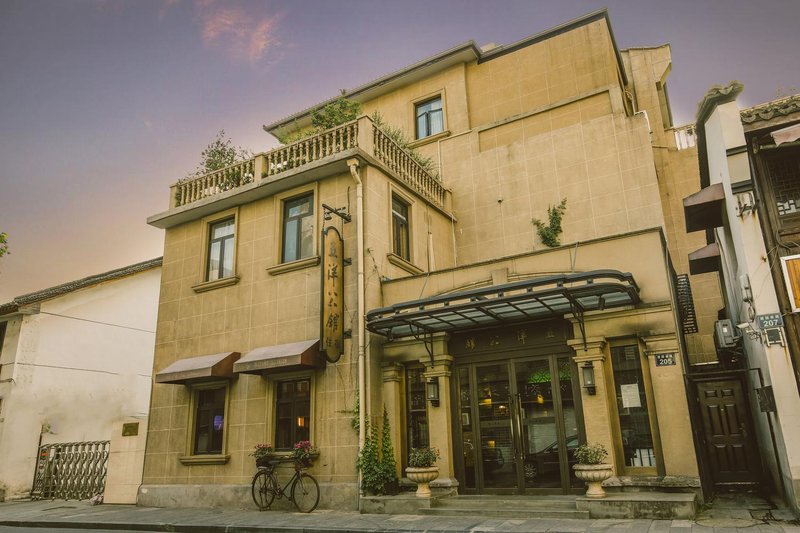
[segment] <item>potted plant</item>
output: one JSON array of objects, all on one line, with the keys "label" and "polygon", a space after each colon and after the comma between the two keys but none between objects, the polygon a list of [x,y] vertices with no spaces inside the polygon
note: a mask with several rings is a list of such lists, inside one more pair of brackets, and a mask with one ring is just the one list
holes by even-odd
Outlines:
[{"label": "potted plant", "polygon": [[248,455],[255,457],[257,467],[268,466],[268,461],[272,458],[273,454],[273,450],[272,445],[268,444],[256,444],[253,452]]},{"label": "potted plant", "polygon": [[429,483],[437,478],[439,473],[438,466],[434,466],[436,461],[439,457],[439,451],[435,448],[425,447],[419,448],[412,448],[409,457],[408,466],[405,471],[408,478],[417,484],[416,496],[422,498],[427,498],[431,497],[431,492]]},{"label": "potted plant", "polygon": [[319,452],[317,448],[312,445],[310,441],[306,440],[303,440],[296,443],[293,448],[291,456],[297,465],[305,467],[310,467],[315,459],[319,456]]},{"label": "potted plant", "polygon": [[586,497],[591,498],[602,498],[606,495],[601,483],[613,475],[612,465],[604,462],[608,456],[608,452],[602,444],[596,443],[594,444],[584,444],[576,448],[575,453],[575,457],[578,463],[573,466],[574,471],[577,478],[586,482],[588,486],[586,493]]}]

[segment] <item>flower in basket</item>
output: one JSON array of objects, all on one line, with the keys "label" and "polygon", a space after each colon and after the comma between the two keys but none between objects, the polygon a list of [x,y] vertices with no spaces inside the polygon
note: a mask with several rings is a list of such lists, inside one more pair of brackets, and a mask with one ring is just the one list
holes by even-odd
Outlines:
[{"label": "flower in basket", "polygon": [[306,440],[302,440],[295,444],[292,451],[292,458],[298,463],[307,466],[311,464],[313,460],[319,453],[318,449],[312,445],[310,441]]},{"label": "flower in basket", "polygon": [[271,444],[256,444],[253,451],[248,455],[255,457],[257,463],[269,457],[273,454],[273,449]]},{"label": "flower in basket", "polygon": [[409,457],[408,466],[415,468],[428,468],[434,466],[439,457],[439,453],[438,449],[430,447],[421,447],[419,448],[412,448]]}]

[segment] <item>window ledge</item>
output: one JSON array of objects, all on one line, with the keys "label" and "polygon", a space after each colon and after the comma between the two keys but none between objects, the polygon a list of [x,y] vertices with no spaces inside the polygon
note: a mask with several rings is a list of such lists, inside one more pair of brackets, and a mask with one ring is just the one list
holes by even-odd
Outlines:
[{"label": "window ledge", "polygon": [[238,283],[240,279],[239,276],[232,276],[228,277],[210,281],[206,281],[193,285],[192,288],[195,292],[199,293],[233,285]]},{"label": "window ledge", "polygon": [[407,146],[412,149],[447,137],[451,135],[451,132],[448,130],[444,130],[444,131],[410,142]]},{"label": "window ledge", "polygon": [[425,271],[408,261],[393,253],[388,253],[387,258],[390,263],[414,275],[422,274]]},{"label": "window ledge", "polygon": [[210,454],[206,455],[197,455],[183,456],[179,457],[179,461],[184,465],[190,466],[195,465],[209,465],[226,464],[230,458],[229,454]]},{"label": "window ledge", "polygon": [[318,265],[320,262],[320,256],[313,256],[311,257],[277,265],[266,269],[269,275],[276,275],[306,268]]}]

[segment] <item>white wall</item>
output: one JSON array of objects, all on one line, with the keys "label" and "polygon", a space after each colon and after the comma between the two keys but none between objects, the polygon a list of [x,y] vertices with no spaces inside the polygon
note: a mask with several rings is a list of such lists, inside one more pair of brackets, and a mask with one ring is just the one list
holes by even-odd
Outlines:
[{"label": "white wall", "polygon": [[[3,351],[3,361],[7,358],[6,349],[14,356],[11,381],[0,384],[3,406],[0,415],[0,486],[6,487],[6,497],[20,496],[31,489],[41,427],[50,428],[41,435],[41,443],[52,443],[110,439],[113,422],[123,418],[146,414],[148,410],[161,268],[155,268],[144,272],[77,291],[42,303],[39,314],[22,316],[19,338],[8,338]],[[5,367],[2,374],[5,378],[9,372]]]},{"label": "white wall", "polygon": [[[749,179],[749,173],[740,161],[726,155],[726,150],[744,145],[745,139],[737,104],[732,102],[717,107],[705,124],[710,183],[722,183],[725,193],[728,225],[717,230],[717,238],[723,258],[724,281],[731,317],[734,323],[751,322],[756,330],[755,319],[749,318],[757,314],[776,313],[780,311],[769,262],[777,260],[777,254],[766,251],[758,213],[737,217],[737,197],[732,193],[731,183]],[[787,501],[796,508],[800,508],[800,495],[796,489],[800,484],[800,402],[788,349],[779,345],[766,346],[759,340],[745,336],[744,341],[750,368],[760,368],[766,385],[773,385],[777,413],[763,414],[754,405],[753,416],[766,465],[772,477],[785,490]],[[739,278],[748,275],[753,297],[752,306],[743,301]],[[770,423],[774,429],[778,457],[772,451]],[[758,386],[757,377],[750,376],[752,386]]]}]

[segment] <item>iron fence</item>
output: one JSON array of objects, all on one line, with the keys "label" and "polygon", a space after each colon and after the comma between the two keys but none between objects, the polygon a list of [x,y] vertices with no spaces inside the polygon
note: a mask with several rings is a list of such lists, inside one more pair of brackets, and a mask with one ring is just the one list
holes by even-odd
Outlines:
[{"label": "iron fence", "polygon": [[31,496],[32,500],[51,499],[70,499],[79,500],[88,499],[103,492],[106,478],[109,449],[109,441],[79,442],[40,445]]}]

